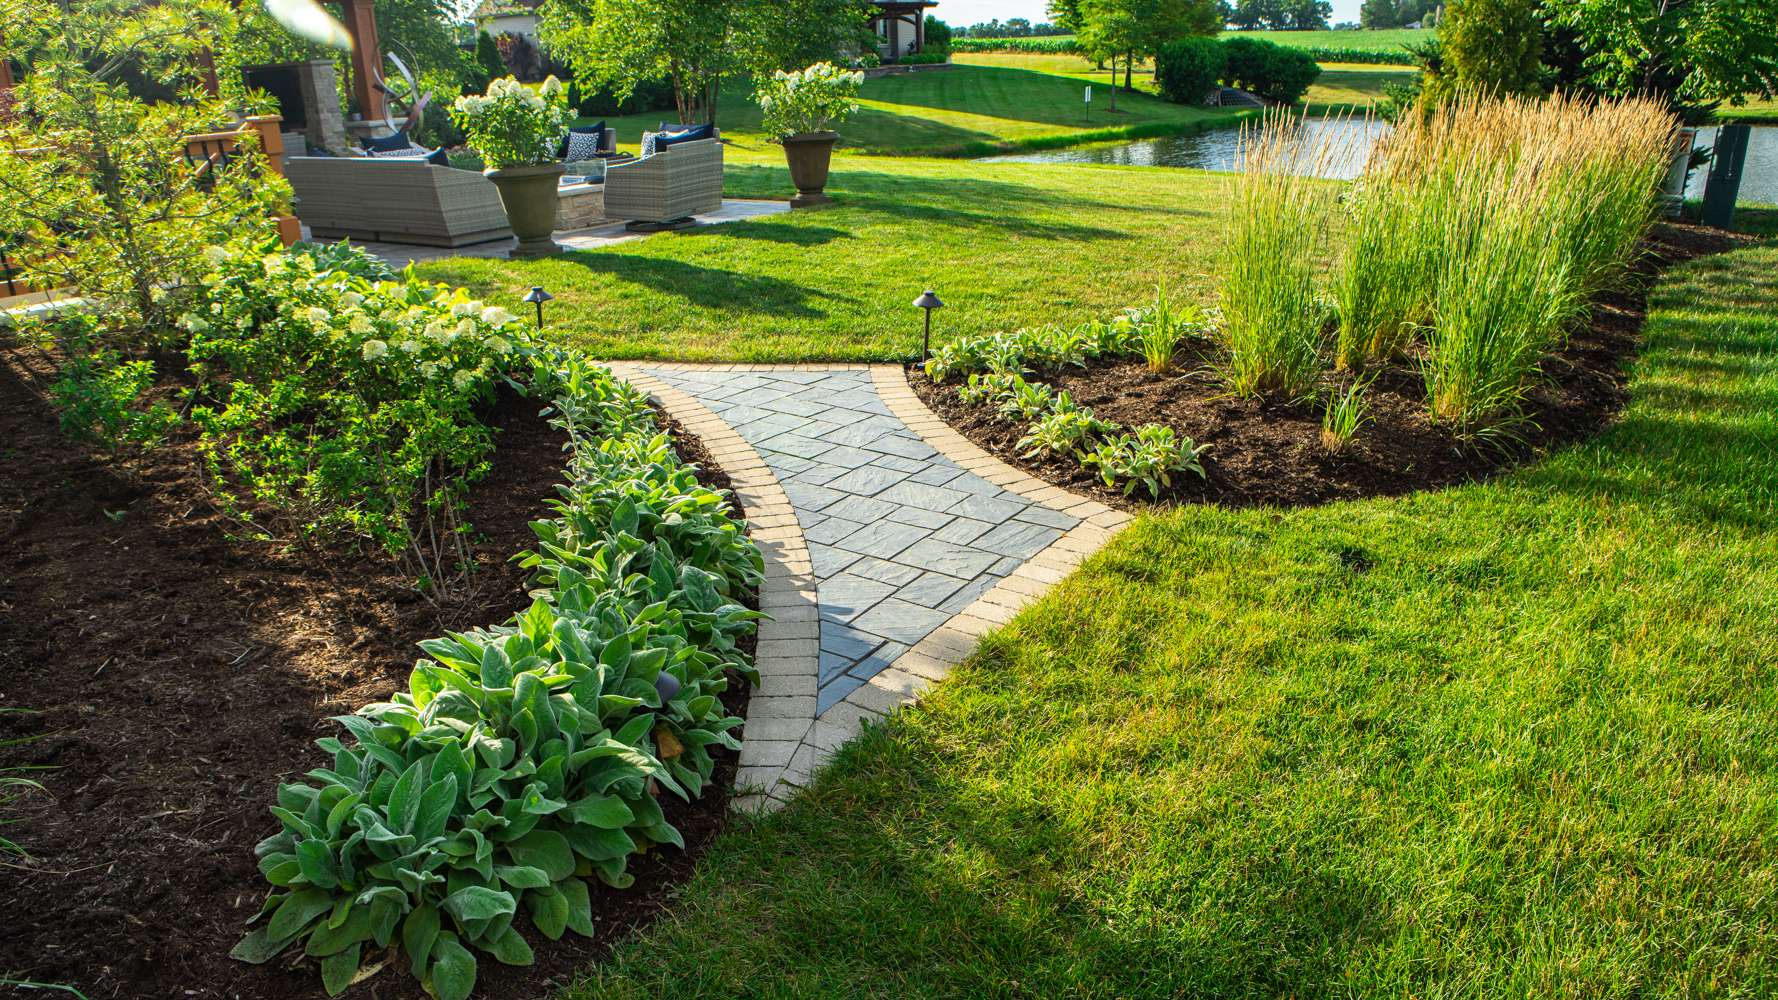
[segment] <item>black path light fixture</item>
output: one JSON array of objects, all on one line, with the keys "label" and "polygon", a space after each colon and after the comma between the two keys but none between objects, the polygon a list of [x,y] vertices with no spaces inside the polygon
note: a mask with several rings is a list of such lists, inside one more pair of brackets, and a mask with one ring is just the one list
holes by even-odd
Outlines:
[{"label": "black path light fixture", "polygon": [[552,300],[553,296],[541,286],[533,286],[528,293],[524,296],[522,301],[534,304],[536,311],[536,323],[539,330],[543,328],[543,303]]},{"label": "black path light fixture", "polygon": [[945,306],[932,289],[926,289],[912,304],[924,310],[925,316],[925,324],[922,354],[922,363],[930,357],[930,343],[932,323],[932,314],[935,309]]}]

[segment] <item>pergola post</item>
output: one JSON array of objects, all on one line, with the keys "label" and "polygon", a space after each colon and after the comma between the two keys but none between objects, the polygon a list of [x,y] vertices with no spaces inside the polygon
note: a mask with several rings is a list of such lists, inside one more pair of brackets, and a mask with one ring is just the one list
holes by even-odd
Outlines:
[{"label": "pergola post", "polygon": [[917,7],[913,15],[915,31],[915,51],[923,54],[925,47],[925,32],[923,11]]},{"label": "pergola post", "polygon": [[350,58],[353,90],[360,112],[366,121],[382,119],[385,113],[384,94],[376,87],[382,57],[372,0],[340,0],[344,24],[354,43]]}]

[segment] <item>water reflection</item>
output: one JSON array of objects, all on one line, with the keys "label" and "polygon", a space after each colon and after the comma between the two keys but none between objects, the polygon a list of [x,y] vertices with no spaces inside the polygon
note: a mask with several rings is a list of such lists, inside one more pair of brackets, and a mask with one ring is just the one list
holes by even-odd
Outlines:
[{"label": "water reflection", "polygon": [[[996,162],[1083,163],[1181,167],[1230,172],[1238,166],[1239,128],[1228,128],[1187,136],[1169,136],[1098,147],[1054,150],[988,157]],[[1317,175],[1348,180],[1360,173],[1365,155],[1376,141],[1388,132],[1389,126],[1376,121],[1320,119],[1311,118],[1303,125],[1313,153],[1339,152],[1322,159]],[[1738,200],[1745,202],[1778,203],[1778,127],[1753,127]],[[1699,168],[1688,181],[1687,197],[1702,198],[1707,170]],[[1708,149],[1715,140],[1716,128],[1699,129],[1698,144]]]}]

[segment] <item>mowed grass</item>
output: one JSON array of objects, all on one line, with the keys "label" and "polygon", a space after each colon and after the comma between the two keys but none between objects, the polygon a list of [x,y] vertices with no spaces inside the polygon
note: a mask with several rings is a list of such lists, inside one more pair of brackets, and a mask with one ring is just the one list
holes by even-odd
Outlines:
[{"label": "mowed grass", "polygon": [[[543,285],[557,298],[547,307],[549,329],[600,357],[720,361],[881,360],[913,357],[919,352],[921,315],[910,303],[929,286],[948,304],[935,315],[935,340],[1056,321],[1075,323],[1150,301],[1160,280],[1183,302],[1209,295],[1208,268],[1217,248],[1224,177],[1191,171],[1134,167],[996,163],[839,155],[828,188],[838,205],[641,239],[547,261],[453,258],[420,267],[423,277],[468,286],[477,296],[515,308],[529,286]],[[727,152],[725,192],[731,198],[786,198],[793,193],[779,147],[756,142],[733,145]]]},{"label": "mowed grass", "polygon": [[[1155,135],[1189,132],[1238,120],[1231,112],[1172,104],[1148,94],[1121,94],[1116,116],[1105,110],[1106,94],[1097,94],[1091,114],[1084,106],[1081,82],[1071,76],[1042,69],[987,61],[964,63],[960,57],[956,66],[867,79],[861,91],[861,111],[841,128],[843,149],[886,155],[983,155],[1001,150],[1125,134]],[[726,138],[760,139],[760,114],[745,80],[728,80],[718,106],[718,124]],[[620,144],[635,147],[644,131],[654,129],[673,113],[656,112],[605,119],[617,129]]]},{"label": "mowed grass", "polygon": [[1492,482],[1431,494],[1288,511],[1187,508],[1144,517],[909,711],[852,745],[786,811],[721,836],[667,914],[567,992],[569,997],[1771,997],[1778,985],[1778,401],[1778,250],[1769,246],[1685,264],[1658,288],[1627,415],[1604,436]]}]

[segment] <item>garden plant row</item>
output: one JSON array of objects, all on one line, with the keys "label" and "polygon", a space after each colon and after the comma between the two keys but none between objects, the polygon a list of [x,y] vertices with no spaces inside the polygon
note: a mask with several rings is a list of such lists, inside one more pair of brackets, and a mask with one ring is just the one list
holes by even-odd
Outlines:
[{"label": "garden plant row", "polygon": [[[537,547],[519,557],[532,576],[531,604],[504,623],[427,640],[403,692],[337,719],[341,733],[318,741],[330,761],[276,791],[279,831],[258,845],[259,868],[273,888],[234,957],[262,963],[294,949],[319,963],[325,989],[335,995],[396,952],[431,995],[450,1000],[471,995],[480,953],[510,964],[530,964],[533,952],[514,922],[526,920],[546,938],[593,933],[587,877],[624,889],[631,855],[682,841],[656,796],[697,797],[711,780],[714,747],[739,748],[721,697],[733,676],[757,677],[738,644],[759,618],[741,602],[760,580],[763,562],[723,495],[702,486],[677,454],[642,394],[576,354],[509,328],[510,316],[447,286],[390,278],[370,257],[337,247],[289,253],[258,247],[217,251],[184,323],[193,361],[222,383],[195,409],[214,477],[248,522],[268,507],[307,514],[298,532],[356,535],[398,553],[434,544],[421,510],[448,510],[493,441],[477,415],[499,386],[545,401],[550,422],[568,438],[568,473],[550,517],[532,523]],[[394,501],[408,487],[407,505],[343,502],[349,490]]]}]

